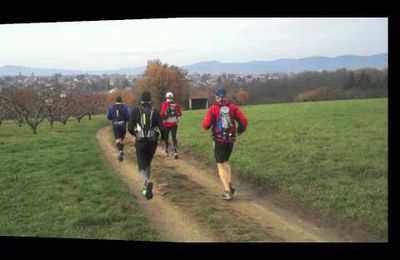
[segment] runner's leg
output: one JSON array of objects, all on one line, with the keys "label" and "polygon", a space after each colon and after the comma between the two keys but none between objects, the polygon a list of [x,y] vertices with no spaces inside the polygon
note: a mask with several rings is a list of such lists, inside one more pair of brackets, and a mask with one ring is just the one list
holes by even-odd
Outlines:
[{"label": "runner's leg", "polygon": [[177,131],[178,125],[176,125],[172,127],[171,131],[173,143],[174,148],[174,152],[177,153]]}]

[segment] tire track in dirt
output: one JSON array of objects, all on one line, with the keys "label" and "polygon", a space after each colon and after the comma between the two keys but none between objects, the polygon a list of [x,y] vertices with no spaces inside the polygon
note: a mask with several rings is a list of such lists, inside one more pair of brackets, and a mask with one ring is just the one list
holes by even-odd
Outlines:
[{"label": "tire track in dirt", "polygon": [[143,184],[138,172],[136,164],[127,158],[121,163],[116,160],[116,148],[110,143],[111,127],[105,127],[98,130],[96,136],[105,157],[112,167],[119,175],[124,182],[129,187],[129,192],[133,195],[143,213],[160,233],[164,237],[166,241],[177,242],[202,242],[217,241],[217,238],[212,234],[202,229],[200,225],[189,215],[163,197],[159,195],[156,181],[152,180],[154,184],[153,191],[154,195],[153,199],[149,201],[142,197],[140,193]]},{"label": "tire track in dirt", "polygon": [[273,204],[268,198],[258,196],[248,185],[244,184],[236,183],[236,187],[235,200],[228,202],[222,201],[221,195],[222,193],[222,185],[219,180],[216,167],[213,169],[207,169],[198,161],[182,154],[178,160],[173,159],[172,155],[165,157],[162,153],[160,146],[157,150],[155,159],[160,166],[172,168],[178,173],[186,176],[192,181],[207,189],[209,193],[214,197],[216,203],[223,203],[228,207],[232,209],[248,220],[256,223],[271,236],[277,238],[277,241],[296,242],[328,242],[351,241],[350,237],[344,238],[340,236],[333,230],[319,226],[305,220],[301,219],[290,212]]}]

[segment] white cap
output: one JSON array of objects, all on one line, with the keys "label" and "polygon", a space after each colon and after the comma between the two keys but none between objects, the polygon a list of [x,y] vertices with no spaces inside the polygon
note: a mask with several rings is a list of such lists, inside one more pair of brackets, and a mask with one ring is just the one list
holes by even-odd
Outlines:
[{"label": "white cap", "polygon": [[167,98],[173,98],[173,93],[171,92],[167,92],[165,96]]}]

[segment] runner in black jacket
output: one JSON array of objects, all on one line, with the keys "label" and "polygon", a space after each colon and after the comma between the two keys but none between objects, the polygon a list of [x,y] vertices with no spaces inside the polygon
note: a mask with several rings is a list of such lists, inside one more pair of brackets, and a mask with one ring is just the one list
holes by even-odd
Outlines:
[{"label": "runner in black jacket", "polygon": [[151,162],[156,150],[160,132],[164,130],[159,111],[151,106],[151,96],[149,92],[142,92],[141,105],[138,107],[133,108],[128,121],[128,129],[129,133],[135,136],[135,144],[137,160],[139,172],[144,182],[144,185],[142,191],[142,195],[150,200],[153,196],[152,190],[153,184],[149,181],[151,173]]}]

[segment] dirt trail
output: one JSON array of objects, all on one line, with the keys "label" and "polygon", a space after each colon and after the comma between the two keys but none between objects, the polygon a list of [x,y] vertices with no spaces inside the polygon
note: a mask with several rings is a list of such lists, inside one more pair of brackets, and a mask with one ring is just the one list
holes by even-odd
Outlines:
[{"label": "dirt trail", "polygon": [[[171,168],[177,173],[184,175],[192,181],[205,188],[211,196],[215,197],[215,203],[222,203],[239,214],[243,218],[258,224],[269,236],[275,238],[274,241],[298,242],[317,242],[352,241],[350,237],[341,237],[335,231],[327,229],[306,221],[286,210],[275,205],[266,196],[260,197],[246,183],[236,183],[237,190],[233,201],[226,202],[221,199],[222,189],[217,175],[216,168],[208,168],[193,158],[180,155],[180,159],[176,160],[171,155],[167,157],[163,156],[161,151],[158,147],[153,165]],[[219,241],[216,237],[206,231],[188,214],[163,197],[157,189],[157,182],[154,186],[154,198],[150,201],[145,200],[140,194],[142,183],[135,164],[128,158],[121,164],[116,159],[116,149],[110,142],[111,127],[106,127],[99,130],[96,136],[107,159],[112,166],[120,175],[129,188],[130,192],[134,195],[139,206],[148,217],[153,224],[168,241]]]},{"label": "dirt trail", "polygon": [[206,188],[215,198],[219,203],[223,203],[237,212],[242,216],[257,223],[273,237],[278,241],[299,242],[299,241],[310,242],[350,241],[350,238],[339,237],[333,230],[329,230],[303,220],[284,209],[279,208],[266,198],[258,196],[249,187],[249,185],[236,183],[236,188],[235,199],[229,202],[225,202],[221,200],[222,186],[217,175],[217,169],[208,169],[192,158],[185,157],[183,153],[178,160],[173,159],[172,155],[167,157],[163,156],[160,147],[157,151],[156,161],[162,166],[173,168],[177,172],[186,176],[191,180]]},{"label": "dirt trail", "polygon": [[102,150],[107,160],[112,166],[114,170],[118,173],[129,188],[130,193],[136,198],[135,200],[142,211],[150,220],[155,227],[167,241],[188,242],[194,241],[198,242],[207,241],[217,241],[217,239],[211,234],[201,229],[198,223],[191,218],[191,216],[182,211],[182,210],[161,196],[158,196],[157,184],[153,179],[154,185],[154,195],[153,199],[149,201],[143,198],[140,193],[143,183],[137,171],[136,165],[127,157],[122,164],[116,160],[116,149],[109,141],[111,129],[110,127],[106,127],[99,130],[96,135]]}]

